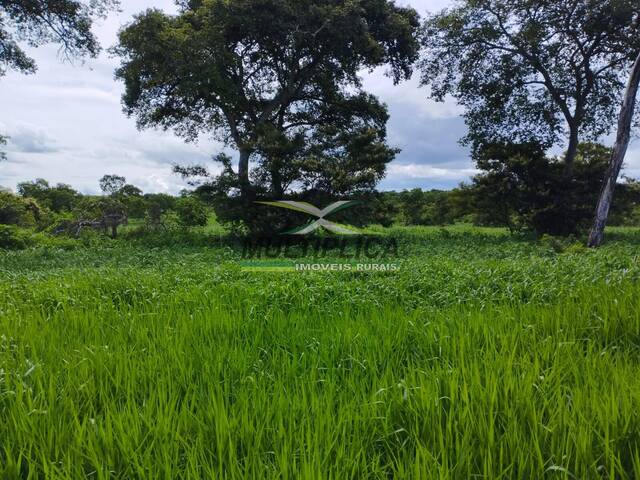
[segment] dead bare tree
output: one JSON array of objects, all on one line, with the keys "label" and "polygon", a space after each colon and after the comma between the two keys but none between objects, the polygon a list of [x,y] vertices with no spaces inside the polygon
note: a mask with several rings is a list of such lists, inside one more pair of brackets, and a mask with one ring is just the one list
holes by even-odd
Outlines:
[{"label": "dead bare tree", "polygon": [[616,183],[625,157],[630,140],[632,124],[638,90],[640,86],[640,52],[639,52],[632,69],[623,101],[619,117],[616,141],[609,166],[603,182],[602,188],[596,210],[594,223],[588,241],[588,247],[597,247],[601,245],[604,237],[604,232]]},{"label": "dead bare tree", "polygon": [[128,224],[128,217],[123,213],[117,213],[113,214],[105,214],[100,218],[91,220],[81,219],[70,224],[63,225],[54,231],[54,234],[59,234],[66,233],[78,238],[83,230],[87,229],[91,229],[99,231],[106,235],[110,228],[111,232],[110,235],[113,239],[117,238],[117,229],[120,225],[124,225]]}]

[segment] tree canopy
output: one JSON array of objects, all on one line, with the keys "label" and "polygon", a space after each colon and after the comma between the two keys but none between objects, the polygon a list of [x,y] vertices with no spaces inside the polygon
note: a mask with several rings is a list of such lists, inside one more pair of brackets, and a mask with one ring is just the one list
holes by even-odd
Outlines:
[{"label": "tree canopy", "polygon": [[538,143],[545,147],[559,144],[568,145],[564,168],[566,176],[570,178],[580,139],[594,139],[609,133],[614,123],[628,71],[640,46],[640,4],[635,0],[574,0],[552,1],[514,0],[458,0],[454,7],[427,18],[423,40],[426,47],[421,63],[423,85],[430,86],[430,95],[439,101],[451,94],[466,109],[465,118],[470,131],[465,139],[475,150],[487,143]]},{"label": "tree canopy", "polygon": [[126,184],[126,178],[122,176],[116,175],[104,175],[99,181],[100,187],[103,193],[113,196],[122,190],[122,189]]},{"label": "tree canopy", "polygon": [[[482,172],[474,177],[472,185],[467,190],[471,207],[482,222],[508,226],[512,230],[531,231],[541,234],[561,235],[578,234],[585,230],[592,218],[593,210],[611,154],[611,149],[597,143],[582,143],[578,146],[571,189],[567,189],[564,181],[562,158],[548,157],[538,143],[493,145],[483,147],[478,156],[478,165]],[[623,184],[619,184],[620,197],[615,214],[617,220],[630,217],[640,198],[637,182],[629,179]]]},{"label": "tree canopy", "polygon": [[[120,33],[119,45],[115,50],[123,60],[116,76],[124,81],[126,89],[123,99],[126,113],[136,118],[140,128],[159,126],[193,141],[203,132],[237,149],[239,154],[237,175],[230,168],[224,168],[241,192],[246,193],[266,182],[272,195],[279,195],[294,182],[313,183],[314,179],[333,177],[331,163],[343,165],[341,171],[363,180],[375,180],[383,175],[386,163],[393,158],[395,151],[386,146],[386,107],[362,90],[359,71],[384,66],[395,82],[410,77],[418,52],[419,17],[413,9],[398,7],[390,0],[241,0],[230,2],[223,0],[178,2],[182,10],[173,17],[157,10],[147,10]],[[256,169],[250,173],[250,161],[255,163]]]},{"label": "tree canopy", "polygon": [[72,0],[0,0],[0,76],[4,75],[9,68],[24,73],[34,73],[37,67],[35,61],[23,50],[22,43],[34,47],[49,43],[59,43],[61,54],[67,59],[89,56],[95,57],[100,51],[100,46],[91,28],[95,18],[105,16],[108,11],[117,8],[120,0],[92,0],[88,1]]},{"label": "tree canopy", "polygon": [[51,186],[46,180],[40,178],[33,181],[27,182],[22,182],[17,185],[18,194],[23,197],[35,199],[39,204],[57,213],[65,211],[71,211],[80,194],[74,189],[70,185],[59,183],[55,186]]}]

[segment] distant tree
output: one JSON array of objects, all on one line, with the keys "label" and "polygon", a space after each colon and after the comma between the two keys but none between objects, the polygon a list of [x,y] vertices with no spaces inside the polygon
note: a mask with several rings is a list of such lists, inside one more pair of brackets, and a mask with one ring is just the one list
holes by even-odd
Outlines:
[{"label": "distant tree", "polygon": [[22,182],[17,185],[17,190],[19,195],[26,198],[33,198],[41,201],[47,198],[47,193],[50,188],[50,184],[47,180],[40,178],[36,179],[36,180],[28,182]]},{"label": "distant tree", "polygon": [[[333,167],[317,168],[317,162],[324,162],[334,146],[339,152],[335,161],[353,167],[360,163],[355,175],[376,179],[393,154],[385,144],[386,109],[375,98],[362,93],[361,70],[387,65],[394,82],[409,77],[418,51],[418,15],[413,9],[398,7],[390,0],[359,0],[352,2],[336,2],[332,0],[195,0],[181,3],[184,9],[175,17],[150,9],[136,17],[135,21],[121,32],[116,52],[123,60],[115,76],[124,81],[126,90],[123,99],[127,114],[136,116],[139,128],[159,126],[191,140],[204,133],[235,147],[239,153],[237,173],[226,164],[223,181],[247,198],[255,192],[256,183],[268,183],[270,195],[280,196],[292,182],[299,180],[305,169],[312,175],[327,176]],[[343,138],[337,133],[322,128],[345,120],[354,125],[352,138]],[[357,159],[352,149],[359,141],[364,147]],[[252,176],[250,161],[255,161],[258,167]]]},{"label": "distant tree", "polygon": [[450,94],[466,109],[464,116],[470,131],[464,140],[478,153],[485,144],[508,143],[539,143],[545,148],[565,140],[568,146],[564,160],[563,177],[571,178],[580,139],[595,139],[610,132],[615,122],[616,109],[620,102],[626,76],[640,46],[640,5],[637,0],[457,0],[453,7],[426,19],[423,41],[426,48],[422,63],[422,84],[430,87],[430,96],[440,101]]},{"label": "distant tree", "polygon": [[27,210],[23,200],[9,192],[0,192],[0,224],[5,225],[24,225],[27,221]]},{"label": "distant tree", "polygon": [[453,206],[449,200],[452,195],[452,191],[432,190],[423,190],[419,188],[397,192],[386,192],[382,194],[393,207],[394,222],[406,225],[444,225],[453,223],[456,219],[458,212]]},{"label": "distant tree", "polygon": [[94,57],[99,53],[100,47],[95,36],[91,31],[94,19],[103,17],[118,6],[118,0],[92,0],[88,1],[70,0],[2,0],[0,4],[0,77],[4,75],[9,68],[24,73],[34,73],[37,67],[34,60],[30,58],[20,45],[21,41],[31,47],[35,47],[54,42],[60,45],[60,52],[67,59],[89,56]]},{"label": "distant tree", "polygon": [[48,208],[54,212],[59,213],[64,211],[68,212],[72,210],[80,197],[79,193],[68,184],[59,183],[52,188],[47,181],[43,179],[37,179],[31,182],[23,182],[19,183],[17,188],[19,195],[25,198],[32,198],[38,201],[38,203]]},{"label": "distant tree", "polygon": [[79,198],[80,194],[68,184],[59,183],[54,187],[50,188],[48,195],[49,200],[44,204],[53,211],[59,213],[65,211],[71,211]]},{"label": "distant tree", "polygon": [[77,234],[84,225],[91,228],[101,228],[106,235],[110,231],[111,238],[115,239],[118,235],[118,227],[127,223],[128,219],[126,207],[123,203],[113,197],[106,197],[102,196],[94,197],[86,196],[79,201],[74,210],[74,214],[78,222],[76,232]]},{"label": "distant tree", "polygon": [[121,176],[115,175],[104,175],[99,182],[102,192],[111,196],[117,195],[126,184],[126,178]]},{"label": "distant tree", "polygon": [[116,192],[123,197],[141,197],[143,193],[141,189],[133,185],[127,184],[126,184]]},{"label": "distant tree", "polygon": [[153,228],[166,228],[165,220],[168,213],[175,209],[176,198],[170,195],[160,193],[162,194],[145,194],[144,199],[146,203],[146,217],[148,225]]},{"label": "distant tree", "polygon": [[126,206],[129,217],[134,218],[143,218],[145,214],[147,206],[145,199],[144,200],[142,190],[134,185],[126,184],[116,193],[116,198]]}]

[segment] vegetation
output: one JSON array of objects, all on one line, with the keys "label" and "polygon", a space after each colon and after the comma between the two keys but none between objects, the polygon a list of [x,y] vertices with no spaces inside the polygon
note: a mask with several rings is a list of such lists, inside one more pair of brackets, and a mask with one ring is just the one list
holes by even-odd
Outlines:
[{"label": "vegetation", "polygon": [[94,19],[104,17],[107,12],[116,8],[119,4],[118,0],[93,0],[89,1],[67,0],[43,1],[3,0],[0,4],[0,78],[4,75],[9,68],[24,73],[34,73],[37,69],[34,59],[29,57],[20,44],[25,43],[31,47],[35,47],[52,42],[58,44],[64,57],[68,59],[89,56],[96,57],[101,48],[91,29]]},{"label": "vegetation", "polygon": [[362,89],[361,70],[385,66],[395,82],[409,78],[418,55],[419,16],[414,9],[400,7],[390,0],[366,0],[344,3],[331,0],[241,0],[237,1],[215,0],[187,2],[178,15],[169,15],[157,10],[149,10],[136,17],[135,21],[120,32],[116,53],[123,59],[116,76],[126,84],[123,99],[126,114],[135,117],[140,128],[163,127],[191,141],[204,133],[235,148],[239,152],[237,171],[232,168],[230,158],[225,155],[214,156],[223,166],[223,173],[213,179],[203,166],[179,169],[185,176],[197,172],[210,192],[218,197],[219,215],[253,230],[261,230],[265,224],[262,217],[255,217],[252,202],[260,198],[282,198],[300,185],[306,191],[321,190],[323,194],[346,195],[373,190],[398,151],[386,144],[387,107]]},{"label": "vegetation", "polygon": [[177,200],[176,203],[176,212],[178,216],[179,222],[182,226],[187,227],[204,226],[208,224],[209,214],[204,204],[197,199],[192,197],[185,197]]},{"label": "vegetation", "polygon": [[54,187],[50,186],[48,181],[40,178],[30,182],[22,182],[18,184],[17,189],[18,194],[24,198],[31,198],[37,201],[44,206],[56,213],[68,212],[73,209],[81,195],[69,185],[59,183]]},{"label": "vegetation", "polygon": [[[548,157],[537,144],[520,145],[493,145],[483,148],[477,161],[482,173],[475,177],[472,186],[468,191],[471,197],[469,202],[484,217],[485,221],[508,226],[512,231],[527,230],[542,234],[565,235],[585,232],[593,217],[593,212],[612,151],[598,144],[580,144],[576,156],[571,187],[567,187],[564,177],[564,165],[560,159]],[[626,183],[617,185],[619,196],[613,221],[623,222],[634,215],[634,211],[640,204],[640,184],[628,178]]]},{"label": "vegetation", "polygon": [[[488,229],[413,227],[380,231],[399,240],[398,256],[384,260],[398,262],[400,270],[393,273],[250,273],[241,270],[242,245],[203,231],[185,236],[156,233],[67,250],[47,248],[0,254],[0,475],[57,478],[104,477],[187,478],[405,478],[636,478],[640,472],[638,441],[640,437],[638,343],[640,332],[640,272],[637,259],[638,230],[617,230],[599,251],[551,238],[535,242],[514,239],[502,230]],[[324,261],[344,261],[335,250]]]},{"label": "vegetation", "polygon": [[551,1],[533,5],[529,0],[457,0],[452,8],[429,17],[425,22],[424,51],[422,62],[422,83],[431,87],[431,95],[440,101],[449,93],[466,109],[465,119],[470,131],[465,140],[475,149],[491,143],[539,143],[546,148],[558,144],[568,146],[564,158],[565,176],[570,180],[580,141],[598,138],[612,131],[626,78],[640,48],[640,8],[635,0],[589,0]]},{"label": "vegetation", "polygon": [[[640,8],[636,0],[583,0],[532,2],[528,0],[455,0],[452,7],[426,18],[423,37],[422,85],[429,86],[430,96],[440,101],[450,94],[465,108],[464,117],[469,130],[462,142],[471,145],[474,159],[480,164],[486,151],[496,145],[538,145],[543,151],[553,146],[565,146],[561,181],[544,181],[535,187],[539,192],[548,191],[548,198],[555,198],[553,205],[547,203],[543,228],[535,221],[529,222],[540,232],[562,233],[576,230],[574,203],[584,185],[583,172],[575,172],[580,142],[596,140],[610,134],[615,125],[618,107],[622,102],[625,83],[640,52]],[[612,193],[626,150],[619,148],[612,166],[597,177]],[[589,243],[594,247],[601,243],[610,195],[609,200],[598,208],[600,239]],[[625,101],[628,138],[633,116],[636,87]],[[546,178],[554,177],[558,161],[547,165]],[[562,226],[566,218],[572,219],[566,227]],[[587,207],[594,211],[595,201]]]},{"label": "vegetation", "polygon": [[38,226],[43,227],[47,225],[48,216],[48,212],[44,209],[32,198],[21,198],[16,196],[9,192],[0,191],[0,225],[13,225],[27,227],[31,227]]},{"label": "vegetation", "polygon": [[[578,151],[575,188],[559,197],[556,193],[562,184],[562,167],[559,160],[548,158],[537,145],[496,145],[486,149],[478,163],[484,172],[473,178],[473,183],[448,191],[414,189],[400,192],[369,192],[360,195],[361,205],[340,213],[337,219],[343,222],[361,226],[374,225],[439,226],[459,223],[507,227],[513,232],[523,233],[564,235],[571,234],[584,235],[591,216],[591,207],[596,201],[602,175],[606,170],[610,150],[598,144],[581,144]],[[106,175],[100,181],[104,196],[82,195],[67,184],[52,186],[43,179],[19,183],[17,195],[5,190],[0,192],[0,224],[14,225],[40,232],[78,234],[83,221],[89,227],[107,230],[113,226],[102,221],[109,216],[120,219],[111,234],[116,237],[118,227],[132,219],[134,228],[170,230],[205,226],[213,215],[230,232],[243,234],[243,221],[248,215],[238,213],[238,208],[251,208],[251,216],[264,224],[262,230],[276,233],[299,224],[307,218],[294,214],[289,215],[253,204],[248,207],[241,202],[230,208],[229,198],[211,189],[209,185],[202,185],[192,191],[183,191],[180,197],[163,194],[146,194],[136,186],[126,183],[126,178],[118,175]],[[617,186],[618,198],[613,207],[610,221],[612,225],[640,226],[640,187],[637,181],[628,179]],[[328,205],[336,197],[313,190],[288,197],[320,205]],[[556,214],[561,202],[565,214],[560,223]]]},{"label": "vegetation", "polygon": [[[114,173],[100,178],[101,195],[84,195],[65,184],[50,185],[44,178],[18,184],[16,193],[0,187],[0,478],[329,478],[640,479],[640,228],[640,182],[618,178],[632,129],[640,71],[640,11],[636,0],[457,0],[453,8],[428,17],[421,33],[418,13],[391,0],[179,0],[176,15],[149,8],[120,30],[114,53],[122,60],[115,77],[125,82],[124,107],[140,128],[161,127],[194,142],[203,133],[238,150],[237,168],[224,152],[213,156],[223,170],[213,177],[204,165],[173,166],[194,188],[177,196],[146,193]],[[422,83],[438,101],[451,94],[465,110],[473,158],[480,172],[468,183],[450,191],[377,192],[375,188],[398,151],[387,143],[387,107],[363,88],[360,72],[382,67],[396,83],[410,78],[422,44]],[[68,57],[96,56],[99,47],[91,31],[92,21],[117,5],[117,0],[0,1],[0,77],[9,67],[30,74],[36,66],[19,46],[57,42]],[[592,245],[600,244],[614,188],[619,190],[610,218],[616,227],[602,249],[586,249],[584,234],[601,191]],[[588,142],[610,133],[619,102],[620,120],[615,149]],[[357,235],[280,235],[286,229],[319,227]],[[270,208],[267,199],[306,201],[323,208],[278,203],[288,209]],[[561,158],[547,152],[565,141],[568,149]],[[637,57],[622,101],[623,78]]]},{"label": "vegetation", "polygon": [[101,191],[105,194],[113,196],[117,195],[124,188],[126,184],[126,178],[121,176],[115,175],[104,175],[99,182]]}]

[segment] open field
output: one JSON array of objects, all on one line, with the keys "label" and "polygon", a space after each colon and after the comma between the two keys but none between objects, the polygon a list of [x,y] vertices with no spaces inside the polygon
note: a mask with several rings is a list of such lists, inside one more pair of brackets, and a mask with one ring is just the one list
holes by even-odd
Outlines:
[{"label": "open field", "polygon": [[611,478],[640,478],[640,230],[615,230],[604,247],[594,252],[568,242],[514,239],[501,230],[454,228],[389,229],[382,234],[398,238],[397,273],[259,273],[240,270],[241,247],[210,232],[93,242],[81,248],[42,247],[25,251],[0,253],[0,478],[427,478]]}]

